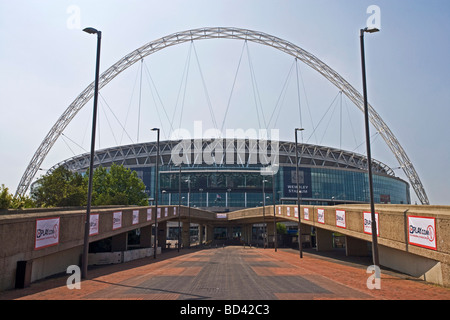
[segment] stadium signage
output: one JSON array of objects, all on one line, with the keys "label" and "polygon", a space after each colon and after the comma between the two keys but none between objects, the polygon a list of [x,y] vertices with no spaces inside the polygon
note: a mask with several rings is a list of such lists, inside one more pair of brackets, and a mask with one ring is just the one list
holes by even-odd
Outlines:
[{"label": "stadium signage", "polygon": [[408,216],[408,241],[410,244],[434,250],[437,250],[436,243],[436,227],[435,218],[431,218],[418,216]]},{"label": "stadium signage", "polygon": [[[363,212],[364,231],[364,233],[368,234],[372,234],[372,225],[371,212]],[[377,236],[379,236],[379,214],[377,213],[375,213],[375,217],[377,230]]]},{"label": "stadium signage", "polygon": [[99,233],[99,214],[91,214],[90,217],[90,223],[89,234],[90,236],[95,235]]},{"label": "stadium signage", "polygon": [[36,219],[35,245],[35,250],[59,244],[60,217],[56,218]]},{"label": "stadium signage", "polygon": [[336,210],[336,226],[342,228],[346,229],[346,212],[343,210]]}]

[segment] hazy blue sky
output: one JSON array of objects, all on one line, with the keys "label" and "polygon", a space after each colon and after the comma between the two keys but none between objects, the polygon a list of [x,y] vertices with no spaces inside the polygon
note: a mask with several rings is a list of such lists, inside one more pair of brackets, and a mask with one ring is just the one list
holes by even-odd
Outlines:
[{"label": "hazy blue sky", "polygon": [[[153,40],[180,31],[203,27],[238,27],[264,32],[289,41],[311,53],[335,70],[361,92],[361,74],[359,32],[370,15],[366,11],[371,4],[381,8],[381,33],[366,35],[366,51],[369,100],[403,146],[420,177],[432,204],[450,204],[449,142],[450,90],[450,2],[446,0],[413,1],[399,0],[291,0],[277,0],[139,1],[135,0],[119,1],[36,0],[10,1],[0,0],[0,184],[4,184],[14,192],[32,156],[50,129],[67,107],[94,78],[96,39],[80,30],[88,25],[103,31],[101,72],[133,50]],[[123,144],[155,140],[149,128],[169,125],[158,122],[166,117],[161,106],[157,106],[159,96],[170,118],[176,107],[178,93],[184,85],[188,87],[181,126],[191,129],[194,120],[204,120],[204,129],[211,127],[200,67],[215,115],[220,123],[229,100],[230,109],[225,122],[225,128],[257,127],[254,98],[260,99],[267,120],[278,105],[273,118],[283,140],[293,140],[293,128],[300,124],[297,90],[300,86],[302,124],[305,128],[304,142],[328,145],[365,154],[362,113],[347,99],[334,100],[339,91],[320,76],[301,63],[297,65],[301,80],[297,86],[294,59],[271,48],[230,40],[209,40],[173,47],[148,57],[142,66],[143,74],[140,122],[137,118],[140,64],[132,66],[102,90],[102,103],[99,111],[100,133],[98,144],[102,149],[119,141]],[[45,170],[62,160],[89,150],[92,103],[90,101],[67,128],[42,165]],[[381,138],[374,135],[372,156],[394,168],[399,166]],[[259,94],[253,95],[250,62],[254,68]],[[127,124],[129,140],[114,119],[115,115]],[[182,83],[183,70],[189,65],[188,80]],[[239,61],[241,62],[232,96],[231,90]],[[401,170],[395,170],[397,176],[407,179]],[[418,199],[411,189],[413,203]],[[282,91],[286,78],[288,86]],[[157,89],[151,87],[152,80]]]}]

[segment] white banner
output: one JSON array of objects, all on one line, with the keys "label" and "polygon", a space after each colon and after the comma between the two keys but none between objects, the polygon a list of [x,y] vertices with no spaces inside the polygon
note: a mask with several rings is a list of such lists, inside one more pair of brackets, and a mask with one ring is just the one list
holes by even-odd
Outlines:
[{"label": "white banner", "polygon": [[[363,212],[363,213],[364,233],[368,234],[372,234],[372,225],[371,212]],[[377,230],[377,236],[379,236],[379,214],[377,213],[375,213],[375,217]]]},{"label": "white banner", "polygon": [[122,227],[122,212],[114,212],[113,215],[113,230],[114,230],[118,229]]},{"label": "white banner", "polygon": [[132,223],[134,225],[139,223],[139,210],[133,210],[133,214]]},{"label": "white banner", "polygon": [[287,216],[290,216],[290,207],[287,207],[287,214],[286,212]]},{"label": "white banner", "polygon": [[309,208],[304,208],[304,218],[305,220],[309,220]]},{"label": "white banner", "polygon": [[151,221],[152,219],[152,208],[148,208],[150,209],[147,209],[147,221]]},{"label": "white banner", "polygon": [[176,216],[177,214],[177,207],[173,207],[173,215]]},{"label": "white banner", "polygon": [[346,229],[346,212],[343,210],[336,210],[336,226],[342,228]]},{"label": "white banner", "polygon": [[59,242],[60,218],[36,219],[35,242],[35,249],[40,249],[54,245],[57,245]]},{"label": "white banner", "polygon": [[278,206],[278,214],[281,215],[281,208],[282,207]]},{"label": "white banner", "polygon": [[415,245],[435,250],[437,250],[436,243],[436,235],[435,218],[422,217],[418,216],[408,216],[408,232],[409,236],[408,239],[409,243]]},{"label": "white banner", "polygon": [[325,213],[324,209],[317,209],[318,217],[318,222],[324,224],[325,224]]},{"label": "white banner", "polygon": [[157,208],[157,217],[158,219],[161,218],[161,208]]},{"label": "white banner", "polygon": [[298,216],[298,207],[295,207],[294,210],[294,214],[295,218],[298,218],[299,214]]},{"label": "white banner", "polygon": [[165,207],[165,217],[168,217],[168,207]]},{"label": "white banner", "polygon": [[90,214],[90,224],[89,235],[95,235],[99,233],[99,214]]}]

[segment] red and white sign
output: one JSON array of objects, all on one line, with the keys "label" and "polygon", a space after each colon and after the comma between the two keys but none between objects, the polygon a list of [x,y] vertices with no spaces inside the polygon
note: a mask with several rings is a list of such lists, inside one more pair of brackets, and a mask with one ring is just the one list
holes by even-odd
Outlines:
[{"label": "red and white sign", "polygon": [[60,217],[56,218],[36,219],[35,242],[35,250],[59,244]]},{"label": "red and white sign", "polygon": [[[363,212],[363,213],[364,233],[368,234],[372,234],[372,225],[371,212]],[[377,230],[377,236],[379,236],[379,214],[377,213],[375,213],[375,217]]]},{"label": "red and white sign", "polygon": [[297,218],[299,217],[298,212],[298,207],[295,207],[294,210],[294,217]]},{"label": "red and white sign", "polygon": [[346,212],[343,210],[336,210],[336,226],[342,228],[346,229]]},{"label": "red and white sign", "polygon": [[113,215],[113,230],[114,230],[118,229],[122,227],[122,212],[114,212]]},{"label": "red and white sign", "polygon": [[282,213],[281,212],[281,208],[282,207],[278,206],[278,214],[281,215]]},{"label": "red and white sign", "polygon": [[290,207],[287,207],[287,214],[286,212],[287,216],[291,217],[290,216]]},{"label": "red and white sign", "polygon": [[436,243],[436,227],[435,218],[424,217],[416,216],[408,216],[408,240],[410,244],[434,250],[437,250]]},{"label": "red and white sign", "polygon": [[99,214],[90,214],[90,223],[89,234],[90,236],[95,235],[99,233]]},{"label": "red and white sign", "polygon": [[318,222],[324,224],[325,224],[325,210],[323,209],[317,209],[318,218]]},{"label": "red and white sign", "polygon": [[133,210],[133,214],[132,223],[134,225],[139,223],[139,210]]},{"label": "red and white sign", "polygon": [[150,209],[147,209],[147,221],[151,221],[152,219],[152,208],[148,208]]},{"label": "red and white sign", "polygon": [[305,206],[304,211],[304,218],[305,220],[309,220],[309,208],[306,208]]}]

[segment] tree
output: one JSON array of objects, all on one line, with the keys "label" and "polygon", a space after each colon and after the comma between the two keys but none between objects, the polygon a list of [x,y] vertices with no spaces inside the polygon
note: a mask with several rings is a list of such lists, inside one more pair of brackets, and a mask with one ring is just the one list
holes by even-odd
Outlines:
[{"label": "tree", "polygon": [[11,194],[9,194],[8,188],[4,185],[2,184],[0,188],[0,209],[6,209],[11,208],[12,205],[13,197]]},{"label": "tree", "polygon": [[37,206],[42,207],[57,207],[78,206],[82,206],[86,205],[87,194],[87,190],[84,178],[81,174],[72,171],[62,166],[54,170],[49,174],[38,180],[37,185],[31,192],[31,198],[35,201]]},{"label": "tree", "polygon": [[35,204],[29,196],[20,196],[22,195],[17,196],[13,196],[13,195],[9,193],[9,189],[2,184],[0,188],[0,209],[13,209],[30,208],[35,207]]},{"label": "tree", "polygon": [[285,225],[282,223],[277,223],[276,226],[277,230],[277,234],[281,235],[283,234],[287,234],[287,230],[286,225]]},{"label": "tree", "polygon": [[[109,169],[98,167],[94,172],[93,178],[92,201],[92,205],[148,205],[148,197],[145,191],[145,184],[138,177],[136,172],[126,168],[122,165],[113,164]],[[85,177],[87,185],[88,174],[86,175]]]}]

